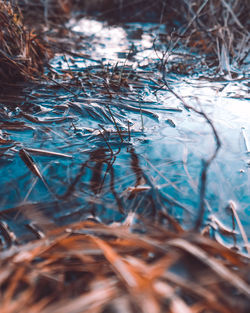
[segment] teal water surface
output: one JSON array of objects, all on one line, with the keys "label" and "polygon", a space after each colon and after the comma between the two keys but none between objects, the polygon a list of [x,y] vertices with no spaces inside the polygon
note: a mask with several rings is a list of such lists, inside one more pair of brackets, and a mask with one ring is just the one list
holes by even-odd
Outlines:
[{"label": "teal water surface", "polygon": [[[132,211],[148,219],[164,219],[160,213],[173,215],[186,228],[192,228],[199,214],[199,183],[203,160],[207,160],[215,150],[214,135],[211,128],[203,117],[184,107],[181,101],[170,92],[162,82],[162,72],[159,61],[165,42],[159,42],[153,47],[154,40],[165,32],[164,26],[155,24],[129,24],[122,27],[112,26],[92,20],[83,19],[77,22],[71,21],[68,26],[83,37],[82,47],[73,53],[69,51],[56,55],[47,70],[50,81],[37,84],[22,84],[18,87],[8,86],[1,92],[0,107],[1,142],[0,149],[1,183],[0,197],[2,226],[0,234],[3,245],[7,245],[4,230],[7,226],[17,236],[16,243],[38,237],[37,228],[42,230],[44,223],[67,224],[93,216],[107,223],[123,219]],[[241,221],[248,235],[250,223],[250,129],[249,82],[246,69],[240,70],[234,67],[234,79],[229,75],[215,75],[204,63],[204,58],[181,48],[170,53],[167,65],[167,80],[172,89],[191,106],[205,112],[213,122],[222,143],[219,153],[209,168],[206,193],[204,226],[210,225],[210,233],[223,243],[232,246],[236,243],[244,247],[238,226],[234,226],[230,212],[226,208],[230,200],[234,202]],[[21,154],[23,148],[32,159],[32,166],[28,166]],[[176,66],[182,62],[188,63],[188,72],[178,70]],[[34,173],[34,164],[38,169],[43,179]]]}]

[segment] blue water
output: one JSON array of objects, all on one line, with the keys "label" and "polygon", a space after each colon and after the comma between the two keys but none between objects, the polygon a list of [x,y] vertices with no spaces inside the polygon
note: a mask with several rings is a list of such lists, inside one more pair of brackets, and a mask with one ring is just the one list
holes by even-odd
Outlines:
[{"label": "blue water", "polygon": [[[199,181],[203,160],[209,159],[216,147],[211,128],[202,117],[184,108],[181,102],[165,88],[159,88],[161,76],[158,61],[162,45],[158,46],[158,51],[152,47],[155,36],[164,31],[163,25],[143,24],[143,36],[135,39],[131,34],[138,25],[132,24],[125,27],[111,27],[93,20],[84,19],[75,25],[73,20],[69,25],[85,38],[84,47],[76,52],[83,55],[57,54],[51,62],[51,81],[46,83],[21,85],[19,89],[6,91],[0,100],[1,139],[10,141],[0,145],[1,186],[0,195],[1,217],[17,235],[22,234],[24,241],[29,239],[24,230],[30,222],[36,223],[40,217],[30,212],[39,212],[55,224],[65,224],[85,219],[94,215],[107,223],[123,219],[132,211],[144,217],[155,218],[161,210],[174,216],[187,229],[193,226],[198,216],[199,198]],[[188,62],[200,64],[201,57],[184,50],[178,50],[169,55],[167,79],[174,91],[183,97],[188,104],[207,113],[213,122],[222,142],[222,147],[209,169],[206,196],[206,210],[204,226],[210,225],[212,234],[221,242],[230,246],[234,245],[234,237],[222,235],[217,220],[231,231],[233,227],[231,216],[226,208],[231,199],[235,202],[240,219],[248,235],[250,235],[250,154],[248,150],[250,143],[250,109],[247,72],[233,80],[228,77],[212,79],[208,69],[201,76],[198,70],[189,75],[175,73],[169,70],[184,57]],[[19,152],[22,148],[46,150],[47,156],[38,151],[29,153],[47,183],[48,187],[28,168],[21,158]],[[236,224],[237,245],[243,246],[241,235]],[[14,130],[5,121],[16,122]],[[65,78],[58,78],[56,73],[64,74]],[[62,155],[49,155],[51,151]],[[22,127],[17,122],[24,122]],[[74,77],[69,85],[70,77]]]}]

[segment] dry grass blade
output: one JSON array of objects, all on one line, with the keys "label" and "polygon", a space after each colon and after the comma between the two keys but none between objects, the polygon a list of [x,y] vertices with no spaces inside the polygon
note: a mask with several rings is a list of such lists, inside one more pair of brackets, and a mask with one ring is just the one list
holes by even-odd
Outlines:
[{"label": "dry grass blade", "polygon": [[250,147],[247,136],[245,128],[242,128],[242,133],[244,141],[246,148],[246,153],[250,153]]},{"label": "dry grass blade", "polygon": [[193,245],[185,240],[181,239],[174,239],[169,242],[169,244],[174,245],[172,246],[178,247],[186,251],[191,254],[195,257],[199,259],[210,267],[212,271],[217,272],[218,276],[222,278],[233,286],[234,286],[238,289],[248,297],[250,297],[250,287],[239,277],[233,273],[215,259],[209,255],[199,248]]},{"label": "dry grass blade", "polygon": [[169,311],[167,312],[174,313],[192,313],[192,311],[189,307],[175,292],[174,288],[170,286],[170,285],[166,283],[161,281],[157,281],[154,286],[156,288],[155,289],[162,298],[167,300],[170,302],[169,307]]},{"label": "dry grass blade", "polygon": [[64,301],[60,302],[50,306],[43,310],[39,313],[62,313],[60,312],[67,313],[71,313],[94,312],[99,312],[107,302],[115,296],[116,290],[113,285],[115,284],[112,281],[105,280],[94,283],[91,291],[85,294],[80,296],[76,299]]},{"label": "dry grass blade", "polygon": [[141,308],[143,313],[160,313],[160,309],[159,305],[156,300],[150,279],[146,276],[146,272],[144,275],[140,275],[136,269],[124,260],[106,243],[102,240],[98,238],[93,237],[94,242],[103,250],[105,256],[111,264],[119,276],[125,283],[131,295],[135,300]]},{"label": "dry grass blade", "polygon": [[39,77],[43,70],[44,61],[48,55],[52,55],[45,46],[43,41],[35,34],[24,26],[21,10],[4,1],[0,0],[0,26],[1,24],[0,33],[0,81],[5,82],[14,81],[22,79],[31,79],[38,75]]},{"label": "dry grass blade", "polygon": [[47,189],[51,194],[54,198],[55,196],[48,185],[45,179],[41,173],[38,167],[32,158],[25,149],[20,149],[19,153],[20,157],[33,174],[37,176],[43,183]]},{"label": "dry grass blade", "polygon": [[40,171],[34,161],[31,157],[26,151],[25,149],[20,149],[19,154],[21,158],[26,165],[31,171],[34,174],[44,182],[44,179]]},{"label": "dry grass blade", "polygon": [[[163,230],[156,225],[148,228],[147,235],[143,234],[138,235],[131,233],[132,229],[124,225],[108,226],[91,222],[82,222],[50,231],[44,239],[19,247],[14,247],[0,254],[0,287],[2,291],[0,300],[4,305],[4,313],[16,313],[17,305],[19,309],[18,313],[36,312],[41,313],[58,312],[73,313],[87,312],[87,313],[112,311],[121,312],[117,303],[126,302],[127,312],[137,312],[150,313],[154,312],[189,313],[194,312],[201,313],[205,308],[211,312],[228,313],[234,312],[237,304],[237,312],[245,312],[249,295],[249,289],[241,273],[247,270],[247,260],[240,255],[236,263],[235,253],[214,242],[213,251],[210,246],[212,241],[199,235],[194,236],[184,231],[179,234],[174,234]],[[199,262],[193,267],[187,267],[191,254]],[[227,257],[225,264],[223,254],[217,259],[214,255],[220,255],[220,249],[232,257]],[[180,266],[185,274],[189,278],[185,279],[182,273],[177,271]],[[241,306],[237,301],[239,295],[241,299]],[[197,266],[201,268],[197,277]],[[232,286],[236,289],[237,293],[232,290]],[[199,266],[205,264],[206,268]]]},{"label": "dry grass blade", "polygon": [[56,152],[46,150],[30,148],[25,148],[26,151],[32,153],[30,154],[45,156],[52,156],[68,158],[73,158],[73,156],[67,154]]},{"label": "dry grass blade", "polygon": [[244,241],[245,245],[247,251],[249,256],[250,256],[250,247],[246,233],[236,210],[236,204],[231,200],[228,205],[229,209],[231,209],[236,220],[240,230],[240,232]]}]

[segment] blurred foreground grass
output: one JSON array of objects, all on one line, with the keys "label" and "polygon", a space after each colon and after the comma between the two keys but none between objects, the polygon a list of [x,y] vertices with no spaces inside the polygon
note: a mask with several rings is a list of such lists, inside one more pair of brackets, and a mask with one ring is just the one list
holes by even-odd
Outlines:
[{"label": "blurred foreground grass", "polygon": [[136,216],[131,214],[123,224],[114,223],[108,226],[90,220],[48,232],[45,238],[20,247],[15,246],[0,254],[1,270],[0,269],[1,303],[1,312],[8,313],[38,313],[116,312],[135,312],[152,313],[169,312],[173,313],[218,312],[248,312],[250,292],[249,284],[249,259],[228,249],[204,236],[199,234],[185,231],[179,226],[175,227],[175,231],[170,231],[159,225],[146,221],[142,221],[143,226],[134,224]]}]

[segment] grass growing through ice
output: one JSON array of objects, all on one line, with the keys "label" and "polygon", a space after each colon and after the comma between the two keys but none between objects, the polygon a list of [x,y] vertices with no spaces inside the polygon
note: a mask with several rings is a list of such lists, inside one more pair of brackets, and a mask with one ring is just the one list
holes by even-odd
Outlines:
[{"label": "grass growing through ice", "polygon": [[[158,208],[158,218],[150,220],[131,212],[123,222],[104,225],[94,216],[89,217],[86,221],[68,225],[60,228],[44,217],[42,213],[33,211],[32,206],[22,207],[24,213],[35,222],[28,225],[40,240],[18,246],[18,240],[5,222],[0,220],[0,229],[9,248],[0,252],[0,299],[1,313],[100,312],[133,312],[152,313],[169,312],[173,313],[248,312],[250,295],[249,282],[249,258],[236,251],[225,247],[209,237],[209,227],[201,228],[203,216],[206,169],[213,159],[208,159],[203,168],[200,213],[195,230],[185,231],[179,223],[162,208]],[[246,44],[249,37],[246,14],[247,2],[243,0],[239,1],[183,1],[156,1],[162,23],[181,16],[182,27],[176,32],[171,32],[172,47],[176,47],[180,42],[213,56],[212,61],[216,62],[220,71],[230,73],[233,62],[240,64],[246,59]],[[28,16],[32,20],[32,15],[28,8],[32,1],[15,1],[21,6],[24,18],[19,9],[15,9],[4,1],[0,1],[0,36],[0,70],[2,80],[13,82],[19,79],[31,79],[41,74],[47,51],[43,42],[23,22]],[[110,100],[127,85],[130,73],[126,74],[126,68],[115,68],[111,74],[103,68],[92,76],[85,72],[86,80]],[[66,19],[73,6],[70,1],[61,1],[38,1],[34,11],[42,13],[43,23],[40,27],[50,27],[51,23],[56,21],[55,17],[64,11]],[[146,13],[140,7],[141,1],[98,1],[103,6],[102,17],[106,11],[115,12],[138,6],[137,16]],[[42,174],[29,154],[49,154],[54,152],[38,149],[20,150],[23,161],[36,176],[43,180]],[[133,136],[128,125],[127,135],[119,127],[107,102],[107,119],[111,119],[115,126],[117,138],[123,143],[127,137]],[[247,252],[249,247],[244,229],[238,217],[235,204],[230,201],[228,208],[239,227]],[[61,198],[70,196],[82,174],[83,165],[79,173]],[[53,78],[49,79],[67,91],[71,90],[67,81],[68,76],[64,75],[62,83]],[[146,187],[140,184],[138,178],[138,184],[127,189],[134,194],[139,194]],[[101,134],[113,158],[115,154],[106,137],[105,127]],[[141,108],[140,101],[138,107],[130,109],[137,110],[141,115],[149,112]],[[36,123],[42,122],[23,112],[25,118]],[[161,83],[169,90],[164,70]],[[75,80],[77,87],[79,82],[69,69],[70,82]],[[213,128],[212,122],[202,114],[206,121]],[[81,1],[71,1],[75,6],[80,5]],[[135,172],[139,170],[135,159],[134,161]],[[150,7],[154,9],[152,1],[146,1]],[[85,6],[91,6],[91,1],[85,1]],[[71,155],[61,154],[61,157],[71,158]],[[184,103],[184,107],[192,109],[189,105]],[[26,124],[16,124],[21,128]],[[165,67],[164,58],[161,65]],[[214,129],[214,137],[218,135]],[[229,232],[225,228],[220,231]],[[139,82],[132,82],[139,86]]]}]

